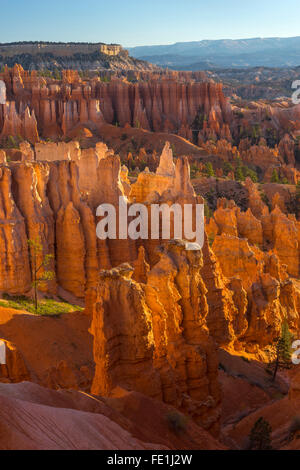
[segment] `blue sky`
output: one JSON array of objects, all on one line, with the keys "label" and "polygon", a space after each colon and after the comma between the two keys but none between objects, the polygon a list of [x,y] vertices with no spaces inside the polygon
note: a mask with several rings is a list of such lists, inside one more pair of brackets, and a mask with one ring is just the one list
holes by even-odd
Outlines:
[{"label": "blue sky", "polygon": [[281,36],[279,37],[300,36],[299,18],[300,14],[300,0],[152,0],[38,0],[0,0],[0,42],[6,42],[26,40],[110,42],[120,43],[125,46],[164,44],[205,39],[264,37]]}]

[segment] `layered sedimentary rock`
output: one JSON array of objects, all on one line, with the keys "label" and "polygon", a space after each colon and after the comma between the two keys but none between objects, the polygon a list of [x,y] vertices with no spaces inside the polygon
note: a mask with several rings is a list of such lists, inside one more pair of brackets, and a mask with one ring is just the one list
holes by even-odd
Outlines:
[{"label": "layered sedimentary rock", "polygon": [[[37,259],[37,266],[41,265],[46,254],[54,257],[54,222],[53,215],[46,193],[46,188],[49,176],[49,167],[46,165],[38,165],[26,162],[18,164],[13,164],[11,169],[13,178],[13,194],[16,204],[25,220],[27,237],[27,240],[38,241],[42,248],[36,255]],[[55,292],[56,286],[54,281],[49,283],[48,287],[51,292]],[[51,272],[54,268],[54,259],[51,259],[47,268]],[[33,260],[35,256],[33,247],[30,247],[31,259]],[[42,274],[43,270],[39,273]]]},{"label": "layered sedimentary rock", "polygon": [[[241,337],[247,328],[247,320],[245,316],[247,301],[246,294],[241,285],[243,302],[236,294],[238,279],[232,290],[228,285],[228,281],[223,274],[216,258],[208,245],[208,239],[205,238],[203,250],[204,262],[201,273],[207,289],[208,314],[207,323],[211,336],[221,345],[233,343],[237,338]],[[169,157],[169,148],[167,144],[161,156],[161,162],[156,174],[146,171],[139,174],[137,182],[132,185],[130,196],[140,202],[171,203],[190,204],[203,203],[202,199],[196,196],[190,181],[189,166],[186,160],[178,160],[175,167],[175,174],[171,159]],[[233,202],[232,209],[219,208],[213,219],[220,223],[220,229],[215,221],[216,234],[224,229],[237,236],[237,221]],[[157,245],[163,243],[162,239],[158,243],[150,242],[144,243],[149,260],[152,264],[157,261]],[[228,213],[228,221],[224,222],[223,214],[225,218]],[[219,211],[220,216],[216,215]]]},{"label": "layered sedimentary rock", "polygon": [[[124,196],[124,188],[120,176],[120,158],[106,152],[108,148],[100,143],[94,150],[78,152],[77,145],[64,145],[63,150],[77,156],[78,160],[72,161],[63,154],[62,161],[49,162],[47,151],[43,162],[20,162],[1,167],[1,179],[2,197],[1,202],[2,218],[2,262],[1,291],[9,293],[24,293],[31,289],[30,261],[33,257],[33,250],[30,255],[27,240],[39,240],[43,249],[38,253],[37,262],[39,266],[46,255],[53,255],[47,269],[57,274],[52,282],[47,283],[47,290],[55,294],[57,284],[76,296],[84,297],[85,290],[90,284],[94,284],[99,266],[105,267],[119,264],[122,260],[126,261],[131,249],[134,250],[128,260],[136,260],[137,250],[134,243],[112,241],[108,244],[96,239],[96,208],[103,203],[110,203],[117,207],[119,202],[119,197]],[[49,156],[53,145],[50,144]],[[90,169],[91,162],[95,163]]]},{"label": "layered sedimentary rock", "polygon": [[[248,181],[250,207],[247,212],[241,211],[232,201],[220,200],[217,209],[210,220],[208,226],[208,232],[213,242],[212,248],[221,267],[222,272],[230,281],[229,288],[235,292],[233,299],[237,308],[247,314],[249,325],[237,339],[245,341],[249,349],[249,341],[265,346],[271,343],[280,334],[280,330],[283,319],[287,318],[292,329],[297,331],[299,323],[299,310],[297,306],[299,301],[299,287],[296,280],[289,279],[289,275],[297,278],[299,267],[299,225],[294,216],[287,216],[280,211],[278,197],[274,198],[275,207],[271,213],[261,199],[257,190],[253,184]],[[244,294],[237,295],[238,282]]]},{"label": "layered sedimentary rock", "polygon": [[165,146],[163,152],[160,159],[160,163],[156,172],[156,175],[161,176],[166,176],[175,177],[175,166],[173,160],[173,153],[168,142]]},{"label": "layered sedimentary rock", "polygon": [[4,292],[19,293],[26,292],[30,287],[31,277],[28,252],[28,247],[26,237],[25,221],[20,212],[12,196],[11,179],[11,171],[3,166],[0,170],[0,192],[1,196],[0,217],[1,257],[0,266],[0,291]]},{"label": "layered sedimentary rock", "polygon": [[35,115],[34,110],[30,111],[29,107],[20,108],[19,113],[16,109],[16,103],[13,101],[7,103],[4,105],[0,105],[2,114],[1,118],[3,124],[0,135],[0,139],[11,136],[20,136],[29,141],[33,143],[38,141],[39,137],[37,127],[37,121]]},{"label": "layered sedimentary rock", "polygon": [[299,255],[300,251],[299,244],[299,224],[295,218],[290,218],[281,212],[281,211],[277,205],[269,216],[265,216],[263,219],[263,231],[273,244],[274,249],[282,263],[286,265],[289,274],[295,277],[299,277]]},{"label": "layered sedimentary rock", "polygon": [[[231,261],[228,260],[224,266],[226,272],[226,266],[231,270],[233,269],[240,270],[246,275],[247,271],[242,267],[239,268],[239,260],[245,258],[244,255],[238,256],[238,251],[242,252],[247,239],[255,251],[258,248],[272,249],[277,255],[282,264],[287,266],[287,270],[290,275],[294,277],[298,277],[299,271],[299,224],[294,215],[287,215],[281,211],[286,208],[282,199],[277,193],[273,199],[273,210],[270,212],[268,207],[264,204],[256,187],[249,180],[246,182],[249,192],[249,203],[250,207],[245,213],[233,203],[225,203],[219,207],[214,213],[208,224],[208,234],[214,238],[217,236],[223,236],[223,242],[218,237],[215,243],[215,248],[219,254],[225,257],[230,254],[230,249],[226,250],[222,243],[232,237],[231,245],[233,249]],[[239,247],[237,251],[234,247],[237,243]],[[233,265],[232,261],[236,255],[236,261]]]},{"label": "layered sedimentary rock", "polygon": [[191,126],[199,111],[209,116],[209,121],[206,125],[206,133],[220,135],[222,128],[229,123],[231,108],[223,93],[221,84],[201,82],[189,79],[183,80],[153,75],[151,80],[141,80],[134,84],[114,77],[109,83],[104,83],[98,78],[83,83],[77,74],[64,74],[62,82],[53,79],[48,81],[37,76],[35,72],[30,73],[17,66],[10,70],[6,68],[1,78],[5,81],[8,95],[7,103],[0,112],[1,139],[10,135],[20,135],[33,143],[38,140],[37,126],[43,137],[55,137],[67,134],[81,124],[89,124],[95,131],[104,122],[117,123],[121,126],[129,125],[155,131],[178,132],[184,137],[192,138]]},{"label": "layered sedimentary rock", "polygon": [[[121,197],[129,206],[137,201],[146,205],[151,220],[151,204],[201,204],[204,200],[196,195],[191,184],[188,158],[178,159],[174,164],[170,144],[165,144],[156,173],[146,170],[139,174],[137,181],[131,186],[126,168],[121,169],[120,159],[100,141],[95,148],[81,149],[77,141],[67,144],[37,144],[34,150],[40,161],[32,163],[32,148],[24,143],[22,152],[29,157],[27,161],[2,164],[2,215],[3,250],[1,267],[2,271],[2,291],[9,293],[23,293],[31,289],[30,255],[26,240],[39,237],[42,245],[39,261],[47,254],[54,255],[49,268],[55,273],[55,279],[46,286],[48,292],[56,293],[58,286],[78,297],[86,297],[86,313],[92,310],[96,297],[97,274],[99,269],[110,269],[128,261],[135,268],[132,277],[138,284],[149,284],[149,273],[160,261],[159,247],[165,245],[167,241],[161,239],[135,240],[99,240],[96,236],[96,210],[99,205],[109,203],[116,207],[117,229],[119,228],[119,202]],[[298,328],[298,318],[299,290],[296,282],[288,278],[297,275],[299,268],[299,223],[295,218],[282,212],[285,207],[280,195],[274,195],[272,213],[263,201],[255,185],[248,178],[244,190],[248,195],[249,209],[244,211],[224,198],[217,202],[217,209],[206,225],[208,236],[204,242],[201,275],[207,291],[205,295],[207,306],[206,324],[210,334],[219,345],[234,345],[248,338],[259,343],[263,341],[258,332],[262,324],[254,320],[259,316],[266,318],[265,323],[271,322],[272,314],[277,318],[268,339],[275,337],[282,320],[286,314],[294,330]],[[171,239],[175,233],[171,224]],[[14,252],[14,264],[10,259]]]},{"label": "layered sedimentary rock", "polygon": [[298,151],[296,136],[299,129],[299,110],[297,106],[282,106],[253,103],[247,108],[232,106],[223,93],[222,84],[208,81],[204,73],[172,72],[168,71],[157,73],[129,73],[121,78],[118,74],[103,77],[103,81],[98,77],[81,79],[77,71],[71,70],[63,71],[61,79],[40,77],[37,72],[24,71],[21,66],[16,65],[11,69],[5,68],[0,77],[5,82],[7,91],[7,103],[0,106],[0,138],[5,141],[9,136],[20,136],[34,143],[38,141],[39,137],[55,139],[80,136],[86,132],[96,136],[104,123],[115,124],[121,127],[131,126],[157,132],[174,133],[202,147],[210,154],[216,155],[226,161],[236,162],[238,157],[253,168],[258,166],[268,181],[275,168],[281,178],[286,178],[292,185],[300,179],[299,171],[294,168]]},{"label": "layered sedimentary rock", "polygon": [[7,162],[6,155],[5,151],[4,150],[0,150],[0,164],[6,163]]},{"label": "layered sedimentary rock", "polygon": [[16,345],[8,341],[3,341],[1,338],[1,342],[4,343],[5,351],[5,364],[0,364],[0,381],[3,382],[13,383],[17,383],[30,380],[31,376],[27,368],[21,353],[18,349]]},{"label": "layered sedimentary rock", "polygon": [[254,216],[250,208],[245,212],[238,209],[236,214],[237,218],[237,230],[239,237],[248,239],[249,242],[254,245],[262,246],[263,242],[263,231],[261,222]]},{"label": "layered sedimentary rock", "polygon": [[[283,180],[289,182],[289,184],[297,184],[300,178],[299,171],[296,167],[296,160],[298,149],[295,139],[286,133],[282,138],[276,137],[278,144],[274,146],[274,141],[270,140],[270,134],[276,136],[280,134],[284,129],[288,130],[287,122],[283,128],[278,127],[277,120],[272,123],[272,127],[264,130],[267,138],[260,138],[256,144],[253,144],[253,137],[242,138],[241,133],[236,136],[239,141],[238,147],[232,143],[231,133],[234,133],[234,123],[231,124],[228,134],[224,139],[215,135],[212,140],[208,135],[204,139],[200,132],[198,144],[210,155],[215,155],[224,162],[229,162],[236,168],[238,159],[248,166],[253,169],[258,169],[264,181],[271,182],[273,177],[274,173],[278,174],[278,181]],[[256,116],[247,133],[251,134],[261,121],[262,116]],[[217,167],[216,172],[217,176],[222,176],[221,169]],[[233,180],[236,175],[229,171],[228,176]],[[220,159],[216,164],[220,165]],[[238,129],[243,129],[243,126]]]},{"label": "layered sedimentary rock", "polygon": [[228,279],[224,276],[219,263],[213,252],[210,248],[206,240],[203,250],[204,263],[201,272],[203,278],[208,292],[206,294],[209,310],[207,319],[207,323],[211,335],[219,345],[227,345],[233,343],[237,338],[241,337],[246,330],[248,325],[245,313],[247,306],[247,299],[244,299],[245,293],[242,284],[239,286],[238,301],[236,297],[236,289],[237,284],[229,285]]},{"label": "layered sedimentary rock", "polygon": [[92,331],[94,338],[94,353],[96,369],[92,391],[96,394],[110,394],[115,387],[119,386],[130,390],[134,389],[173,405],[187,413],[207,429],[214,431],[218,428],[220,391],[217,379],[217,359],[214,345],[209,335],[205,320],[208,310],[205,295],[206,289],[200,274],[200,268],[202,264],[200,252],[186,252],[184,243],[174,242],[161,254],[160,260],[147,275],[147,284],[141,284],[131,279],[133,268],[129,265],[123,265],[110,271],[104,271],[100,274],[97,290],[97,297],[92,309],[93,316]]},{"label": "layered sedimentary rock", "polygon": [[250,247],[245,239],[239,239],[239,238],[224,234],[221,236],[217,236],[213,244],[213,249],[221,265],[222,271],[226,277],[230,278],[233,277],[239,277],[243,282],[243,286],[247,289],[262,269],[260,261],[255,255],[255,249]]},{"label": "layered sedimentary rock", "polygon": [[[103,203],[111,203],[117,208],[119,204],[119,198],[125,196],[123,184],[120,175],[120,161],[118,157],[108,152],[106,145],[98,144],[96,150],[79,152],[77,161],[71,161],[69,158],[54,162],[29,162],[11,163],[9,168],[2,165],[1,170],[2,204],[2,240],[3,246],[1,268],[3,272],[1,278],[3,292],[20,294],[29,291],[31,287],[30,262],[33,258],[33,250],[30,255],[27,240],[39,240],[43,249],[37,255],[37,262],[39,266],[47,254],[53,256],[46,270],[53,271],[56,275],[54,280],[47,283],[46,289],[54,294],[58,285],[78,297],[84,297],[85,289],[94,284],[98,268],[115,266],[124,261],[134,261],[137,257],[137,246],[133,240],[111,240],[107,241],[97,240],[96,233],[96,208]],[[45,160],[49,159],[46,152]]]},{"label": "layered sedimentary rock", "polygon": [[147,262],[145,258],[145,250],[143,246],[142,245],[139,249],[139,251],[138,258],[134,264],[134,270],[132,278],[137,282],[146,284],[147,282],[147,277],[150,270],[150,266]]},{"label": "layered sedimentary rock", "polygon": [[73,141],[68,143],[62,142],[57,143],[47,142],[35,143],[34,149],[35,157],[36,161],[50,161],[71,160],[78,161],[81,154],[80,144],[76,141]]},{"label": "layered sedimentary rock", "polygon": [[96,225],[94,213],[81,199],[78,183],[78,168],[74,162],[58,162],[54,164],[42,163],[12,163],[10,169],[6,167],[1,167],[1,186],[2,190],[1,207],[2,215],[1,220],[3,245],[1,267],[1,290],[6,293],[19,294],[29,291],[31,287],[31,273],[30,265],[34,257],[33,249],[28,246],[27,240],[38,240],[42,249],[37,254],[37,265],[41,265],[46,255],[53,255],[45,269],[57,274],[54,280],[47,283],[46,289],[55,294],[57,282],[75,295],[83,298],[86,286],[95,281],[98,267],[96,235]]},{"label": "layered sedimentary rock", "polygon": [[58,264],[57,269],[57,274],[59,282],[66,290],[75,293],[81,297],[84,295],[85,289],[85,242],[83,230],[78,212],[71,201],[67,206],[60,209],[57,216],[56,227],[57,253],[57,260]]},{"label": "layered sedimentary rock", "polygon": [[59,162],[50,166],[50,176],[48,186],[48,197],[56,220],[57,260],[57,264],[58,280],[61,286],[75,295],[84,296],[85,289],[95,281],[98,265],[96,235],[96,226],[94,213],[86,203],[82,202],[78,184],[78,168],[75,162]]}]

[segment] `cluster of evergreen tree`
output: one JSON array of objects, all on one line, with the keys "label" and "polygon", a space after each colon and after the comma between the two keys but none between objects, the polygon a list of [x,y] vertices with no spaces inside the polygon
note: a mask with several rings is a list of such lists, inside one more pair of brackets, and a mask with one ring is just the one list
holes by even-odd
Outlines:
[{"label": "cluster of evergreen tree", "polygon": [[276,169],[274,169],[272,174],[271,181],[272,183],[283,184],[288,184],[288,180],[285,178],[280,179],[278,172]]},{"label": "cluster of evergreen tree", "polygon": [[234,172],[236,181],[244,181],[249,176],[254,183],[258,182],[258,177],[257,172],[253,170],[247,166],[242,162],[241,158],[237,158],[236,167]]}]

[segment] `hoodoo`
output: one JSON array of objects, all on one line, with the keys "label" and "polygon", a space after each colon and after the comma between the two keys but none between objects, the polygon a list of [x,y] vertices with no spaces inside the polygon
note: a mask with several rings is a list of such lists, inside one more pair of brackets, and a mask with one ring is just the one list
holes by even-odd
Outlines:
[{"label": "hoodoo", "polygon": [[[197,463],[196,450],[295,450],[300,448],[300,372],[300,106],[296,101],[300,59],[298,38],[282,38],[274,10],[283,21],[292,1],[286,0],[284,12],[277,4],[267,16],[277,38],[183,42],[186,28],[193,35],[194,21],[183,2],[173,2],[170,10],[166,0],[159,10],[162,19],[167,13],[176,23],[176,45],[125,48],[119,44],[39,41],[0,43],[0,450],[107,450],[110,454],[98,454],[105,464],[142,468],[143,464],[176,466]],[[19,2],[12,15],[14,0],[1,6],[2,34],[26,35],[38,25],[47,37],[55,23],[62,39],[68,36],[68,24],[79,41],[99,30],[104,37],[122,38],[124,24],[131,28],[130,41],[144,43],[148,24],[159,25],[159,18],[142,2],[137,10],[119,2],[90,1],[92,8],[72,8],[72,22],[55,0],[44,19],[29,3]],[[233,23],[240,6],[227,3],[220,22],[214,13],[214,30]],[[194,2],[194,19],[216,8],[216,3],[204,6]],[[150,34],[158,43],[166,28],[158,28]],[[256,14],[254,0],[248,12],[250,24]],[[292,30],[296,13],[288,24]],[[53,20],[59,10],[61,21]]]}]

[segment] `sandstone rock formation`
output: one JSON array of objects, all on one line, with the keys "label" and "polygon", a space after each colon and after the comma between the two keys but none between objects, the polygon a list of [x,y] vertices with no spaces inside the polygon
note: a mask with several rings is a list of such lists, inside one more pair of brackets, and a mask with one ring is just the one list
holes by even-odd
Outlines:
[{"label": "sandstone rock formation", "polygon": [[4,383],[17,383],[32,379],[31,376],[27,368],[21,353],[15,345],[8,341],[1,340],[5,345],[5,356],[6,364],[0,364],[0,381]]},{"label": "sandstone rock formation", "polygon": [[6,152],[5,154],[4,150],[0,150],[0,164],[4,164],[3,163],[5,164],[7,162],[6,157]]},{"label": "sandstone rock formation", "polygon": [[0,256],[0,291],[14,294],[27,292],[30,288],[31,276],[29,261],[25,222],[12,196],[11,179],[11,171],[5,167],[0,168],[0,191],[1,195],[0,220],[1,253]]},{"label": "sandstone rock formation", "polygon": [[167,142],[164,148],[160,159],[160,163],[156,173],[159,176],[166,176],[175,177],[175,166],[173,160],[173,153],[170,147],[170,144]]},{"label": "sandstone rock formation", "polygon": [[[233,286],[229,285],[228,280],[225,278],[220,265],[216,257],[208,245],[207,239],[203,249],[204,262],[201,273],[208,291],[206,295],[209,309],[207,319],[207,324],[209,328],[210,334],[215,340],[218,345],[230,345],[246,332],[248,325],[246,320],[245,313],[247,306],[247,299],[244,299],[245,293],[242,285],[239,286],[239,301],[236,300],[236,282]],[[233,285],[234,280],[230,281]]]},{"label": "sandstone rock formation", "polygon": [[[213,241],[212,247],[223,273],[230,281],[229,287],[234,293],[233,300],[235,305],[242,314],[241,318],[245,320],[246,312],[249,325],[243,330],[241,335],[236,334],[235,337],[246,345],[252,342],[259,344],[263,347],[272,343],[279,334],[282,322],[284,318],[288,319],[290,327],[294,330],[298,330],[299,312],[297,305],[299,297],[299,288],[297,281],[289,280],[288,275],[297,277],[299,268],[298,223],[294,216],[285,216],[277,205],[271,213],[262,202],[255,187],[248,181],[251,208],[246,212],[241,211],[233,202],[219,201],[219,207],[215,212],[209,222],[208,229],[209,234]],[[243,294],[237,295],[237,287],[242,290]],[[257,217],[253,215],[252,210],[256,213]],[[224,331],[220,336],[224,338]],[[270,251],[261,251],[265,248]]]},{"label": "sandstone rock formation", "polygon": [[218,425],[218,406],[220,398],[220,392],[217,380],[217,364],[214,346],[207,329],[205,319],[208,311],[205,297],[206,289],[200,274],[201,260],[201,252],[186,252],[184,243],[174,242],[169,245],[169,249],[162,253],[160,260],[147,275],[147,285],[137,283],[131,279],[133,270],[130,265],[123,265],[110,271],[104,271],[100,274],[96,301],[93,307],[92,332],[94,336],[94,354],[96,365],[95,377],[92,389],[93,393],[109,395],[117,385],[130,390],[136,390],[169,403],[182,410],[207,429],[216,432]]},{"label": "sandstone rock formation", "polygon": [[[8,385],[29,379],[48,388],[47,397],[39,389],[9,388],[18,398],[6,397],[0,385],[4,429],[7,425],[5,416],[14,406],[36,425],[35,415],[48,427],[50,440],[40,437],[40,425],[30,429],[25,425],[26,439],[18,435],[19,418],[12,422],[17,446],[29,448],[32,437],[38,446],[51,446],[53,428],[63,429],[64,435],[57,438],[54,448],[69,448],[107,446],[151,449],[145,407],[151,410],[157,422],[157,447],[180,446],[180,438],[168,438],[167,419],[169,411],[190,416],[186,435],[195,447],[202,447],[202,441],[189,434],[191,427],[211,446],[222,447],[196,426],[217,435],[224,416],[220,378],[226,390],[236,382],[231,407],[237,399],[237,389],[254,395],[258,392],[263,403],[273,402],[278,384],[270,385],[262,364],[266,390],[238,375],[260,366],[249,361],[267,361],[286,319],[295,338],[300,329],[300,227],[296,183],[300,180],[298,147],[295,130],[299,112],[295,109],[251,103],[248,109],[232,105],[223,93],[221,84],[203,81],[204,75],[175,72],[137,73],[82,79],[76,71],[64,71],[61,79],[43,78],[16,65],[13,69],[5,68],[0,77],[6,83],[7,103],[0,106],[0,139],[5,149],[0,152],[0,294],[30,295],[32,288],[32,253],[26,241],[38,238],[43,246],[38,261],[52,254],[49,268],[55,275],[39,294],[54,297],[63,296],[86,309],[58,318],[39,317],[5,307],[5,295],[0,308],[0,326],[7,353],[7,366],[0,366],[0,381]],[[163,239],[160,225],[155,239],[144,237],[132,239],[119,233],[132,219],[120,220],[119,201],[131,208],[134,203],[143,203],[152,223],[151,204],[179,205],[190,204],[195,214],[196,204],[202,204],[206,200],[206,231],[202,248],[175,232],[174,218],[171,214],[170,240]],[[96,227],[103,215],[96,215],[101,204],[112,204],[116,210],[116,240],[96,238]],[[298,402],[298,379],[292,382],[290,402]],[[82,423],[84,432],[74,431],[66,440],[65,429],[74,425]],[[232,444],[236,431],[229,427],[223,435]],[[93,397],[69,391],[67,395],[59,389],[74,389],[93,393]],[[241,366],[228,371],[235,355],[240,356]],[[240,410],[238,406],[235,415],[228,414],[234,424]],[[213,177],[208,163],[213,163]],[[227,396],[224,407],[229,408]]]},{"label": "sandstone rock formation", "polygon": [[[104,83],[98,78],[83,83],[76,73],[64,73],[62,82],[39,78],[35,72],[27,72],[17,65],[12,69],[6,69],[0,76],[6,84],[9,98],[6,105],[0,112],[1,139],[13,135],[20,135],[34,144],[38,139],[37,126],[41,131],[43,136],[51,138],[67,134],[79,125],[86,124],[96,131],[104,120],[108,123],[117,123],[121,126],[129,125],[155,131],[176,131],[180,129],[180,135],[191,138],[191,126],[200,109],[210,117],[205,132],[209,134],[220,135],[225,125],[229,123],[231,112],[230,106],[223,94],[221,84],[199,81],[199,77],[191,79],[190,75],[181,83],[177,78],[149,74],[145,82],[140,75],[140,81],[134,84],[115,77],[108,83]],[[151,77],[152,81],[147,80]]]}]

